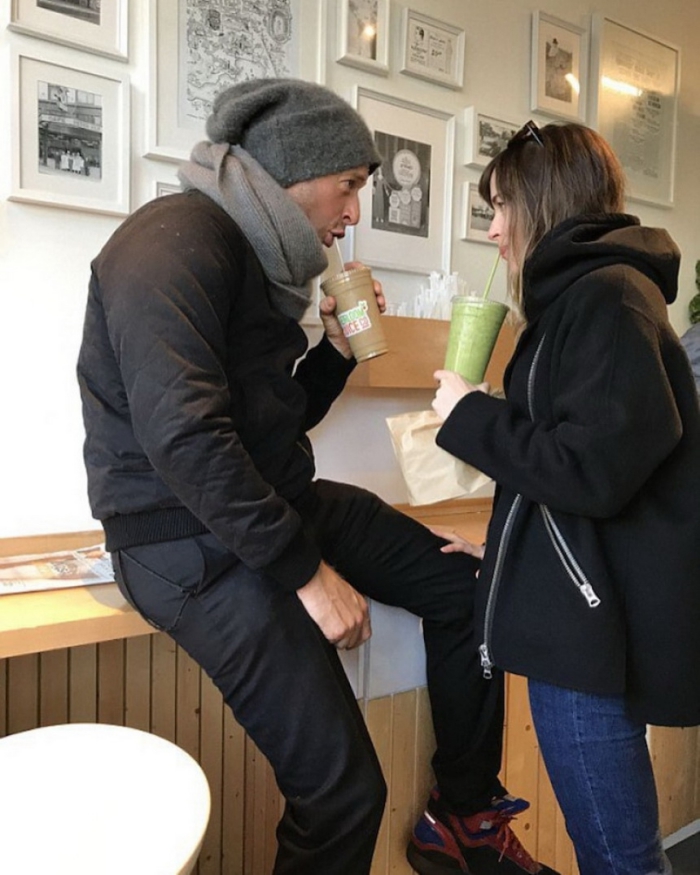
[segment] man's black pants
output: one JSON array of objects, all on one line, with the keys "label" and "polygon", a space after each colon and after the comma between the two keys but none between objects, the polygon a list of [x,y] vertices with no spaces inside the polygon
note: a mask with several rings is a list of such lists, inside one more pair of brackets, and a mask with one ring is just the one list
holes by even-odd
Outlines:
[{"label": "man's black pants", "polygon": [[[385,800],[385,786],[371,741],[335,649],[328,644],[294,592],[286,591],[265,575],[248,569],[212,535],[125,549],[113,555],[118,584],[125,596],[148,621],[171,635],[211,676],[236,718],[270,762],[287,805],[277,831],[279,846],[274,875],[364,875],[368,873]],[[497,778],[501,759],[504,681],[498,672],[491,681],[483,680],[478,657],[479,632],[472,621],[478,561],[464,553],[440,553],[441,540],[364,489],[317,480],[295,506],[328,562],[362,594],[386,604],[402,607],[422,618],[427,662],[427,678],[437,745],[433,765],[442,798],[457,812],[468,814],[486,808],[492,796],[504,792]]]}]

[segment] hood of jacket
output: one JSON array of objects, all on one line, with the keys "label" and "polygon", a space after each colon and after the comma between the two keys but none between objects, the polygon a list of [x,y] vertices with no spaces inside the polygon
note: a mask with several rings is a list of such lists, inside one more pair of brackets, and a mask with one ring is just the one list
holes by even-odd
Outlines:
[{"label": "hood of jacket", "polygon": [[669,234],[663,229],[642,227],[637,217],[625,214],[583,215],[562,222],[545,235],[526,262],[523,271],[523,305],[527,321],[532,322],[577,280],[584,275],[612,264],[627,264],[642,272],[657,285],[667,304],[673,303],[677,295],[680,252]]}]

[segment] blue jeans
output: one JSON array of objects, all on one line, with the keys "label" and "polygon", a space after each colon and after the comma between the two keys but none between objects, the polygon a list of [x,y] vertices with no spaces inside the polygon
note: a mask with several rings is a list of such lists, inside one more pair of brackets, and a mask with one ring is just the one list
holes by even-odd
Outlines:
[{"label": "blue jeans", "polygon": [[529,680],[529,692],[532,714],[543,758],[575,849],[580,875],[670,875],[672,868],[662,849],[658,823],[658,805],[650,758],[645,738],[645,726],[630,719],[626,713],[623,697],[593,695]]}]

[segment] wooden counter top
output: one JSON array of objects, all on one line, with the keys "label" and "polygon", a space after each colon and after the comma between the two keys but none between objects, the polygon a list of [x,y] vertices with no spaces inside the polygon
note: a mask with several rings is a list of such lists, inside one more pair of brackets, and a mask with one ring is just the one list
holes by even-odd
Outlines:
[{"label": "wooden counter top", "polygon": [[[0,596],[0,658],[9,657],[154,633],[154,628],[144,621],[126,602],[115,584],[101,584],[92,586],[5,595]],[[482,542],[491,507],[490,499],[468,500],[417,507],[397,505],[399,509],[427,525],[454,529],[470,540]],[[31,554],[78,548],[101,542],[102,533],[93,531],[0,539],[0,556]]]},{"label": "wooden counter top", "polygon": [[[114,583],[91,586],[4,595],[0,596],[0,658],[9,657],[135,636],[155,631],[125,601]],[[0,539],[0,556],[20,555],[50,552],[87,546],[100,542],[103,538],[102,532],[88,531],[53,535]]]}]

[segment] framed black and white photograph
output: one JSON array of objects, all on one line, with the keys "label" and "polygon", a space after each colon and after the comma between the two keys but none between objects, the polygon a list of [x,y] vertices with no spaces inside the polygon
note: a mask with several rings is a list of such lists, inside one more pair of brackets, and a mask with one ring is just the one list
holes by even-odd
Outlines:
[{"label": "framed black and white photograph", "polygon": [[314,80],[318,78],[319,60],[315,52],[300,53],[300,32],[317,32],[319,22],[313,4],[304,4],[299,0],[259,0],[255,3],[216,5],[186,0],[150,0],[150,50],[149,127],[146,157],[179,162],[188,156],[194,144],[205,137],[205,123],[217,93],[234,84],[256,78],[294,77]]},{"label": "framed black and white photograph", "polygon": [[12,0],[10,23],[10,29],[71,47],[123,60],[128,60],[128,0]]},{"label": "framed black and white photograph", "polygon": [[357,86],[355,104],[371,129],[383,162],[360,194],[361,220],[351,234],[353,243],[351,257],[371,266],[409,272],[428,273],[434,270],[448,271],[450,266],[452,191],[452,173],[454,153],[454,116],[439,109],[419,105]]},{"label": "framed black and white photograph", "polygon": [[516,123],[496,118],[478,113],[475,107],[467,107],[464,112],[464,165],[472,167],[484,167],[505,148],[512,137],[517,131],[519,127]]},{"label": "framed black and white photograph", "polygon": [[405,8],[402,21],[403,44],[401,72],[413,76],[454,89],[463,88],[464,72],[464,53],[465,35],[463,29],[453,25]]},{"label": "framed black and white photograph", "polygon": [[390,7],[389,0],[338,0],[338,62],[382,75],[388,75],[389,69],[388,53],[389,49],[389,23]]},{"label": "framed black and white photograph", "polygon": [[488,236],[489,229],[494,216],[494,211],[483,199],[479,193],[477,184],[468,182],[463,184],[462,189],[461,217],[460,226],[460,239],[496,245],[496,241],[490,240]]},{"label": "framed black and white photograph", "polygon": [[13,173],[10,199],[121,216],[129,213],[129,83],[126,76],[108,75],[73,66],[73,57],[55,47],[51,52],[42,52],[41,59],[17,51],[13,57],[13,65],[17,98],[13,123]]},{"label": "framed black and white photograph", "polygon": [[593,20],[593,81],[592,122],[611,145],[622,164],[627,178],[629,198],[664,207],[673,207],[678,99],[680,83],[680,49],[670,43],[598,14]]},{"label": "framed black and white photograph", "polygon": [[542,114],[571,121],[585,122],[586,116],[588,65],[588,35],[585,29],[536,10],[532,15],[531,71],[531,109]]}]

